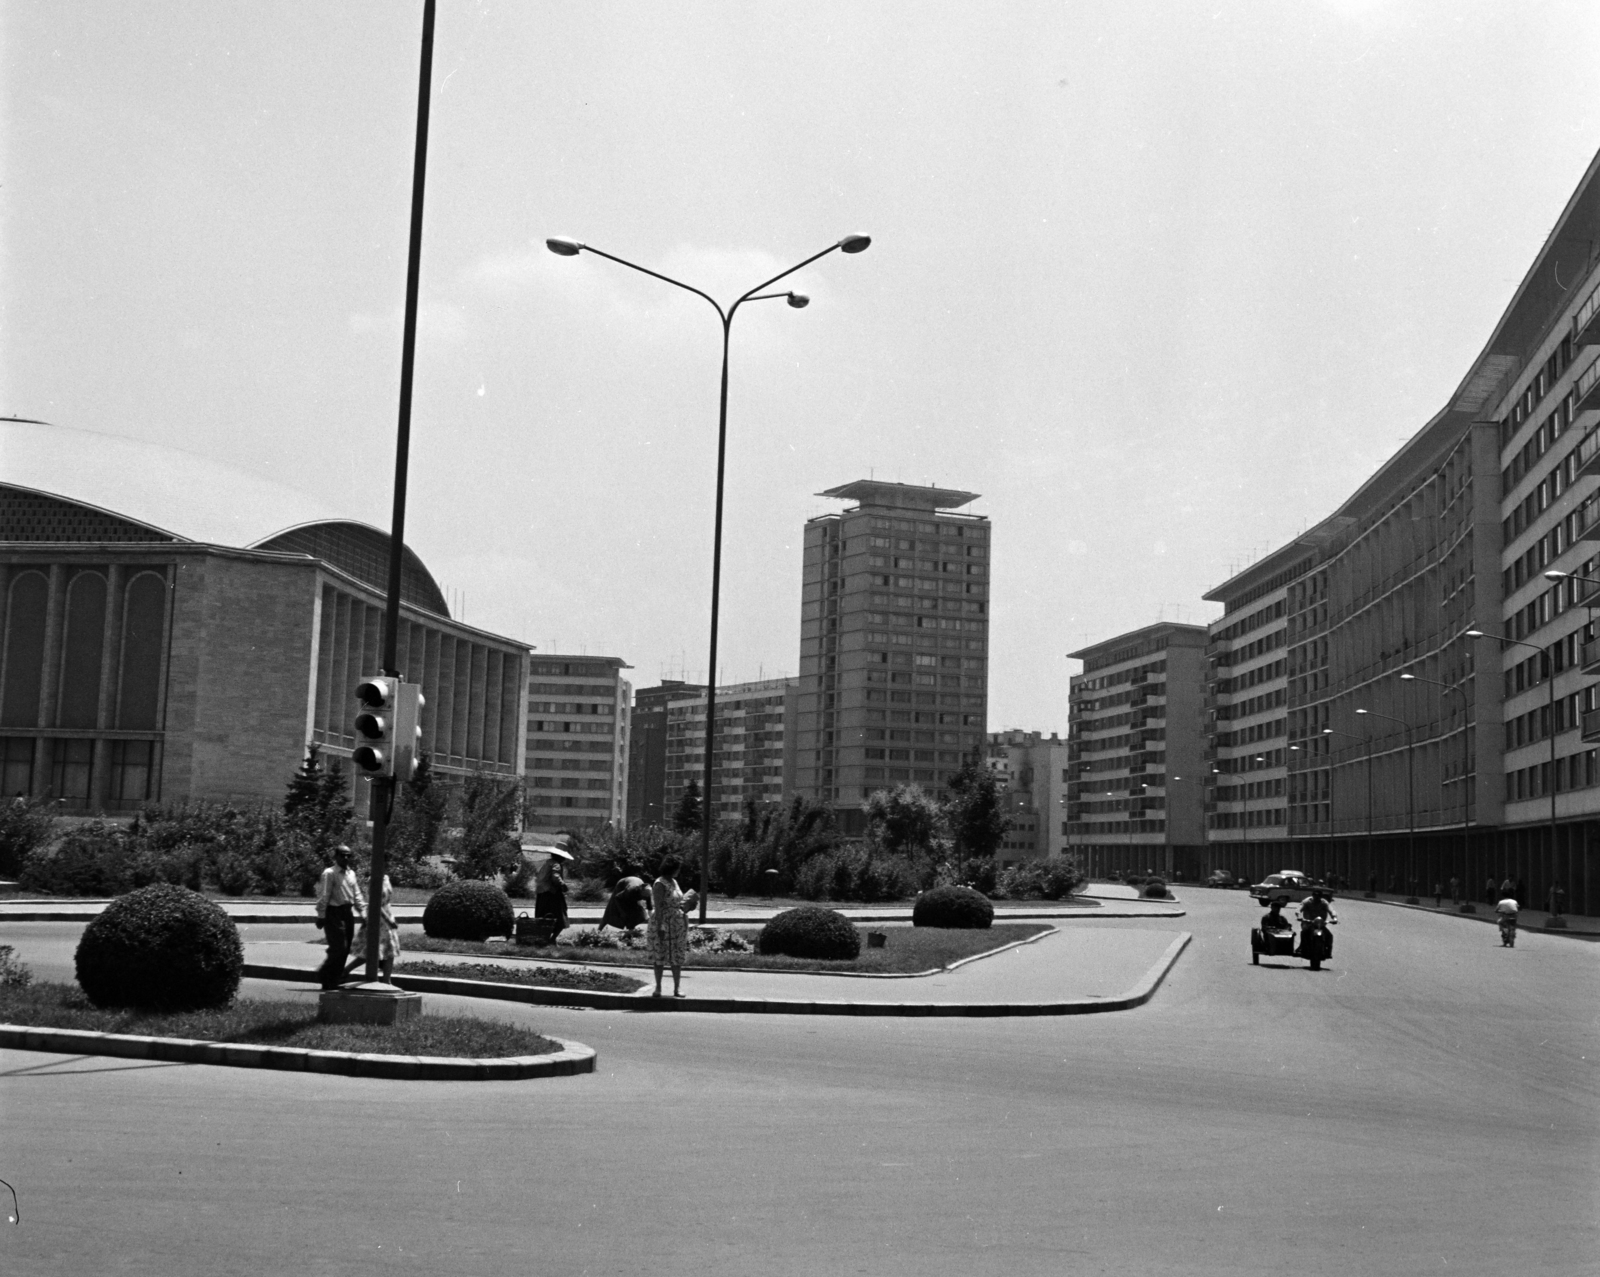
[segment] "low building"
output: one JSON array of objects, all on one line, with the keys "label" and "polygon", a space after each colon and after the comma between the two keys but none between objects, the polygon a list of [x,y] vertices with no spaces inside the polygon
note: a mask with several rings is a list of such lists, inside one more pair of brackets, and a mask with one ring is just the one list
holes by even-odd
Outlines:
[{"label": "low building", "polygon": [[628,786],[630,685],[621,672],[629,667],[621,658],[539,654],[529,661],[526,783],[530,809],[525,815],[524,826],[533,833],[592,832],[625,825]]},{"label": "low building", "polygon": [[[716,819],[738,817],[746,802],[775,805],[794,791],[795,751],[793,730],[801,680],[792,677],[729,685],[717,688],[717,738],[713,761],[713,804]],[[705,764],[706,695],[702,692],[670,703],[667,712],[666,777],[664,800],[668,819],[691,781],[702,784]]]},{"label": "low building", "polygon": [[988,734],[987,765],[1004,788],[1006,805],[1012,824],[999,850],[1002,863],[1059,856],[1066,851],[1068,841],[1065,818],[1070,769],[1068,743],[1057,736],[1012,729]]},{"label": "low building", "polygon": [[[314,742],[335,759],[352,752],[356,684],[379,669],[389,537],[375,528],[330,513],[302,494],[177,450],[32,421],[0,420],[5,482],[0,487],[0,781],[6,795],[51,795],[73,812],[125,813],[150,800],[281,801],[286,784]],[[420,558],[405,549],[397,664],[405,678],[423,687],[422,745],[441,780],[452,783],[475,771],[522,776],[528,647],[452,620],[442,593]],[[357,808],[364,811],[367,786],[354,786]]]}]

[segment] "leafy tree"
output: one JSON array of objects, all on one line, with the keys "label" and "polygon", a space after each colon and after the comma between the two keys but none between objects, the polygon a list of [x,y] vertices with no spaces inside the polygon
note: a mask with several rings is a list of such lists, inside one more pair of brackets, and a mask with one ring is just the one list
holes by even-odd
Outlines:
[{"label": "leafy tree", "polygon": [[311,895],[321,869],[331,862],[333,848],[346,838],[355,814],[340,762],[334,758],[326,768],[322,764],[320,747],[314,743],[308,746],[306,759],[289,783],[284,804],[284,812],[290,835],[284,842],[284,851],[290,866],[288,875],[301,895]]},{"label": "leafy tree", "polygon": [[991,859],[1012,824],[1002,807],[1000,786],[993,774],[975,754],[968,757],[958,771],[949,779],[944,807],[944,820],[954,840],[957,854],[963,863],[968,858]]},{"label": "leafy tree", "polygon": [[0,876],[13,877],[19,873],[29,854],[49,842],[55,831],[55,818],[49,800],[18,796],[0,806]]},{"label": "leafy tree", "polygon": [[462,836],[456,854],[456,873],[464,878],[489,879],[503,873],[515,873],[522,856],[517,835],[522,807],[522,788],[519,780],[481,772],[470,774],[461,789],[458,805]]},{"label": "leafy tree", "polygon": [[701,830],[703,817],[700,788],[696,781],[690,780],[673,810],[671,821],[674,832],[681,834],[697,833]]},{"label": "leafy tree", "polygon": [[935,851],[941,831],[941,808],[938,802],[915,784],[901,784],[893,788],[873,792],[864,804],[867,820],[866,836],[868,845],[889,855],[925,856]]},{"label": "leafy tree", "polygon": [[412,777],[400,786],[386,841],[386,848],[392,880],[400,885],[414,885],[427,857],[434,854],[448,804],[448,796],[444,788],[435,781],[429,755],[420,754]]}]

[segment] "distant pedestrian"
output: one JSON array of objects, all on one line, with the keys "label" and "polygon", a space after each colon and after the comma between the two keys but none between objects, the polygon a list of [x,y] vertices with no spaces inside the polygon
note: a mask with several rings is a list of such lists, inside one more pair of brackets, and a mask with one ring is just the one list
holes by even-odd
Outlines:
[{"label": "distant pedestrian", "polygon": [[1495,882],[1492,877],[1486,878],[1485,893],[1485,903],[1491,905],[1495,904],[1497,899]]},{"label": "distant pedestrian", "polygon": [[327,943],[327,957],[320,972],[322,988],[326,990],[336,989],[345,979],[347,962],[355,932],[357,913],[365,910],[365,902],[352,862],[351,848],[341,844],[334,851],[335,864],[325,869],[319,879],[316,894],[316,926],[324,932]]},{"label": "distant pedestrian", "polygon": [[1520,899],[1521,898],[1517,890],[1517,885],[1509,875],[1501,882],[1499,890],[1499,897],[1503,899],[1509,897]]},{"label": "distant pedestrian", "polygon": [[1552,918],[1559,918],[1564,910],[1565,892],[1563,887],[1558,883],[1554,883],[1550,888],[1547,897],[1548,911]]},{"label": "distant pedestrian", "polygon": [[1374,873],[1369,875],[1368,888],[1368,895],[1376,897],[1378,886],[1378,876]]},{"label": "distant pedestrian", "polygon": [[682,968],[687,951],[687,912],[695,904],[696,894],[693,890],[686,893],[681,890],[676,880],[681,862],[673,855],[662,860],[658,875],[651,887],[652,911],[647,932],[655,979],[654,997],[661,997],[664,968],[671,967],[674,985],[673,997],[683,997],[681,986]]},{"label": "distant pedestrian", "polygon": [[1450,891],[1452,897],[1453,905],[1458,907],[1461,903],[1460,894],[1460,881],[1458,877],[1452,876],[1449,881]]},{"label": "distant pedestrian", "polygon": [[[385,874],[382,881],[379,905],[379,933],[378,960],[380,972],[384,983],[392,983],[393,968],[399,948],[399,936],[398,923],[392,908],[392,885],[389,876]],[[358,957],[364,958],[367,944],[367,920],[363,916],[356,940],[355,951]]]},{"label": "distant pedestrian", "polygon": [[539,867],[535,879],[535,901],[534,918],[548,919],[554,924],[550,937],[552,941],[568,924],[567,887],[560,858],[550,853]]},{"label": "distant pedestrian", "polygon": [[1435,881],[1433,892],[1435,896],[1435,903],[1437,908],[1442,906],[1442,901],[1443,889],[1441,884]]}]

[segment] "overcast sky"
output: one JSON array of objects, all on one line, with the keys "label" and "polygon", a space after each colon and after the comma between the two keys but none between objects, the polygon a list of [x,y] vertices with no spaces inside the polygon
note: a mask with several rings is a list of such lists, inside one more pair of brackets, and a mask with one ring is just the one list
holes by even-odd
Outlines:
[{"label": "overcast sky", "polygon": [[[573,3],[443,0],[437,30],[408,539],[475,624],[551,649],[623,656],[636,685],[704,673],[720,332],[706,303],[593,256],[554,258],[543,239],[568,234],[729,298],[853,231],[874,237],[867,253],[830,256],[795,278],[809,309],[762,302],[740,312],[733,338],[722,679],[797,671],[801,527],[835,505],[812,494],[866,476],[969,489],[995,529],[990,726],[1065,730],[1068,650],[1160,619],[1209,620],[1199,595],[1333,509],[1448,400],[1600,143],[1600,4],[1340,1],[1175,3]],[[2,0],[0,411],[184,448],[305,490],[356,517],[386,527],[395,428],[421,3]]]}]

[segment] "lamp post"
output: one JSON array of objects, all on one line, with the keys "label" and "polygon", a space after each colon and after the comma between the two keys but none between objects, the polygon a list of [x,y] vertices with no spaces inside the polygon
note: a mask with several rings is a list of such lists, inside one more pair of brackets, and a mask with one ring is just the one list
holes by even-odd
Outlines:
[{"label": "lamp post", "polygon": [[1466,880],[1467,866],[1470,861],[1470,811],[1468,799],[1468,777],[1470,766],[1470,736],[1464,685],[1450,684],[1408,673],[1401,673],[1399,679],[1406,682],[1424,683],[1440,688],[1442,693],[1456,693],[1461,699],[1463,744],[1462,753],[1462,770],[1460,778],[1463,814],[1462,832],[1463,836],[1463,859],[1461,871],[1462,879]]},{"label": "lamp post", "polygon": [[765,293],[761,291],[835,250],[854,255],[865,250],[872,242],[868,236],[853,233],[750,289],[725,308],[712,297],[694,286],[565,236],[546,239],[547,248],[556,255],[570,257],[589,252],[704,298],[718,314],[723,333],[719,407],[707,691],[705,755],[703,773],[699,921],[706,921],[711,827],[715,816],[713,766],[716,725],[716,686],[729,365],[731,326],[739,307],[748,300],[783,299],[796,310],[810,304],[807,295],[793,292]]},{"label": "lamp post", "polygon": [[[1408,887],[1415,887],[1415,817],[1412,725],[1405,720],[1359,708],[1354,713],[1397,723],[1403,727],[1406,735],[1408,791]],[[1407,903],[1413,904],[1420,903],[1414,893],[1408,890]]]},{"label": "lamp post", "polygon": [[1543,659],[1541,663],[1547,682],[1547,731],[1549,742],[1549,771],[1547,784],[1550,798],[1550,843],[1551,863],[1553,868],[1556,851],[1557,827],[1557,736],[1555,681],[1556,672],[1553,649],[1498,635],[1491,635],[1475,628],[1465,631],[1467,637],[1496,639],[1499,643],[1527,648],[1540,653]]},{"label": "lamp post", "polygon": [[1366,777],[1366,833],[1365,837],[1369,874],[1371,874],[1373,842],[1373,788],[1371,738],[1370,730],[1362,736],[1340,731],[1330,728],[1324,728],[1321,734],[1325,736],[1337,735],[1363,741],[1365,745]]}]

